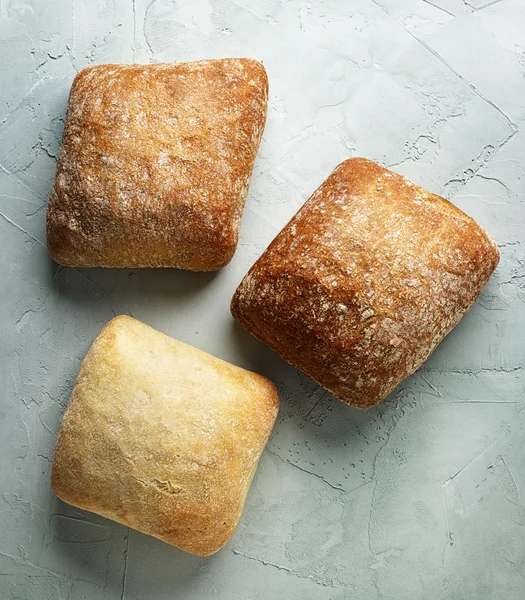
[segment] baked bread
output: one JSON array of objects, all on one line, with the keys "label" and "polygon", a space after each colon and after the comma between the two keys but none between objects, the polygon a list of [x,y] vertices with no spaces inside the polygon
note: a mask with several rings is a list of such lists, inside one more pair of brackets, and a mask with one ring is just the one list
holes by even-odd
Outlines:
[{"label": "baked bread", "polygon": [[131,317],[121,316],[109,322],[96,339],[83,362],[61,426],[52,466],[52,486],[56,495],[69,504],[94,512],[161,539],[186,551],[200,555],[211,555],[227,542],[237,526],[251,481],[277,415],[278,397],[274,385],[264,377],[237,367],[166,336]]},{"label": "baked bread", "polygon": [[241,325],[341,400],[356,407],[367,408],[379,402],[402,380],[414,372],[469,309],[485,286],[499,259],[496,243],[475,221],[444,199],[413,184],[405,178],[363,158],[354,158],[341,163],[278,235],[244,278],[232,300],[232,314]]},{"label": "baked bread", "polygon": [[261,139],[267,112],[268,80],[263,64],[251,59],[220,59],[178,64],[124,65],[107,64],[88,67],[76,76],[70,94],[61,150],[47,211],[47,245],[52,258],[61,265],[72,266],[133,267],[174,267],[198,271],[219,269],[230,261],[237,245],[240,222],[256,155]]}]

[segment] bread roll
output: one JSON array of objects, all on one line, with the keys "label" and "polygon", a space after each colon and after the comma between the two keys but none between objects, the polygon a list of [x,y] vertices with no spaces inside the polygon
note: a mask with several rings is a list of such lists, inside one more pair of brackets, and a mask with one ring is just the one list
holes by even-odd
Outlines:
[{"label": "bread roll", "polygon": [[444,199],[415,185],[405,178],[363,158],[354,158],[341,163],[278,235],[244,278],[232,300],[232,314],[242,326],[344,402],[363,409],[375,405],[424,362],[443,338],[459,321],[478,297],[498,263],[499,255],[496,243],[475,221]]},{"label": "bread roll", "polygon": [[50,194],[47,216],[47,246],[54,261],[67,266],[140,267],[174,267],[199,271],[219,269],[230,261],[237,245],[240,222],[256,155],[261,139],[267,112],[268,80],[263,65],[252,59],[220,59],[178,64],[124,65],[107,64],[88,67],[76,76],[71,90],[54,185]]},{"label": "bread roll", "polygon": [[52,466],[52,486],[56,495],[69,504],[94,512],[161,539],[188,552],[200,555],[211,555],[227,542],[237,526],[251,481],[277,415],[278,397],[274,385],[265,378],[225,362],[166,336],[130,317],[121,316],[114,319],[102,330],[84,359],[61,426]]}]

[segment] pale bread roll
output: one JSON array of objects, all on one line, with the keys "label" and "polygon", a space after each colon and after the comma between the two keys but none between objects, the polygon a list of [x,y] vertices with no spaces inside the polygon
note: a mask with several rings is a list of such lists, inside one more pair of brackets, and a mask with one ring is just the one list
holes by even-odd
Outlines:
[{"label": "pale bread roll", "polygon": [[60,430],[52,466],[52,486],[56,495],[69,504],[94,512],[161,539],[186,551],[200,555],[211,555],[227,542],[237,526],[252,478],[275,421],[278,409],[278,396],[274,385],[264,377],[237,367],[169,337],[130,317],[120,316],[109,322],[96,339],[82,363]]}]

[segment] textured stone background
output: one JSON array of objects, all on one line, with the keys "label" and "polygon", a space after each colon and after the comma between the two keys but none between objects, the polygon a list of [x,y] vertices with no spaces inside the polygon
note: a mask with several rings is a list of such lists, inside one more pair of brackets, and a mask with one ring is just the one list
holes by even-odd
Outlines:
[{"label": "textured stone background", "polygon": [[[124,599],[143,600],[389,599],[522,600],[525,596],[525,360],[525,257],[522,242],[525,232],[525,3],[521,0],[309,0],[151,0],[46,1],[0,0],[0,231],[3,249],[0,259],[1,332],[0,355],[0,599],[5,600]],[[390,166],[451,199],[485,226],[499,240],[501,264],[478,303],[420,371],[375,409],[363,413],[340,404],[232,323],[228,302],[242,276],[268,242],[340,160],[360,154]],[[221,56],[253,56],[264,60],[271,82],[269,115],[243,222],[240,245],[232,263],[218,274],[59,268],[47,256],[44,233],[45,208],[60,140],[68,91],[76,71],[94,62],[177,61]],[[240,365],[262,371],[278,382],[283,400],[279,419],[251,490],[240,527],[228,546],[211,558],[197,558],[134,531],[60,503],[50,491],[49,474],[57,429],[82,357],[103,324],[118,313],[130,313],[162,331]]]}]

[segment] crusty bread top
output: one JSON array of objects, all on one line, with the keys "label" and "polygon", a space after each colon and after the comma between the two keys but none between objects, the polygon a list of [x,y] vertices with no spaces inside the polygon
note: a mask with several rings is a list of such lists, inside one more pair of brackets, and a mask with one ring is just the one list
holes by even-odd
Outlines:
[{"label": "crusty bread top", "polygon": [[97,513],[162,539],[186,551],[201,555],[214,553],[230,538],[239,520],[247,493],[259,459],[274,424],[278,408],[278,396],[274,385],[264,377],[237,367],[169,337],[130,317],[121,316],[114,319],[102,330],[84,359],[61,426],[52,468],[52,486],[55,493],[66,502]]},{"label": "crusty bread top", "polygon": [[225,265],[231,258],[236,248],[240,222],[255,158],[262,135],[267,112],[268,80],[263,64],[251,59],[219,59],[177,64],[127,65],[104,64],[86,68],[77,75],[72,86],[54,186],[50,195],[47,218],[47,241],[49,252],[58,263],[71,266],[141,267],[146,266],[177,267],[194,270],[213,270]]},{"label": "crusty bread top", "polygon": [[487,282],[500,259],[496,243],[475,221],[446,200],[415,185],[405,178],[363,158],[354,158],[341,163],[278,235],[242,281],[232,300],[232,314],[247,329],[278,352],[286,359],[347,403],[364,408],[375,404],[423,363],[441,340],[469,309]]}]

